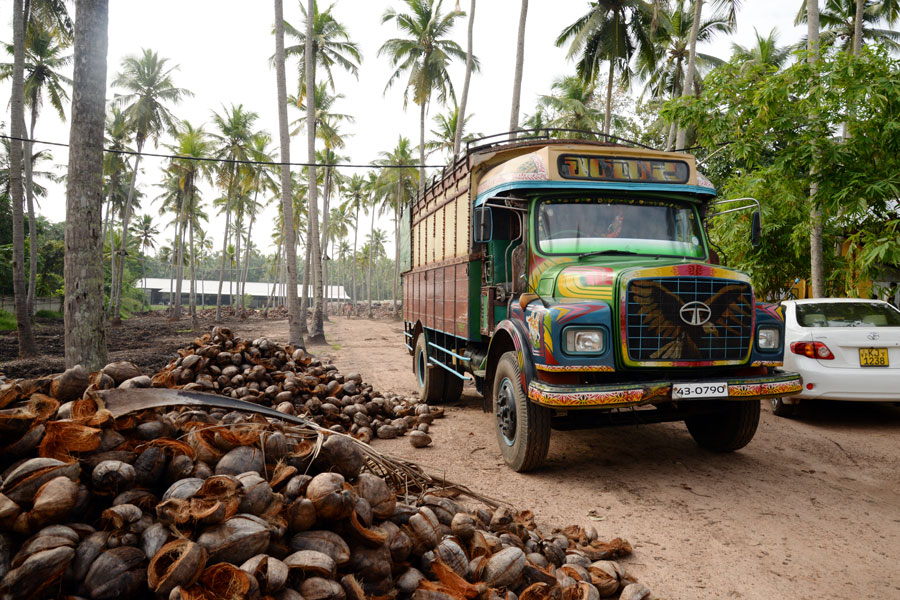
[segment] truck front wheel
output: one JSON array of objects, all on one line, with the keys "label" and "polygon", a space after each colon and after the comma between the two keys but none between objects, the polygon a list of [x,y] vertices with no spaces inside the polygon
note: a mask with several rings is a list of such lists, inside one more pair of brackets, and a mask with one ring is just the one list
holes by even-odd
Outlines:
[{"label": "truck front wheel", "polygon": [[760,416],[760,401],[725,401],[717,403],[720,407],[713,412],[686,418],[685,422],[689,432],[696,442],[703,448],[716,452],[731,452],[744,447],[751,441],[757,429]]},{"label": "truck front wheel", "polygon": [[549,448],[550,427],[551,415],[550,410],[529,401],[522,387],[516,352],[511,351],[503,354],[499,359],[494,378],[492,394],[498,443],[505,462],[515,471],[524,472],[532,470],[543,464]]},{"label": "truck front wheel", "polygon": [[417,390],[421,398],[428,404],[436,404],[443,401],[444,381],[444,372],[441,367],[429,364],[427,349],[426,333],[422,332],[417,339],[413,357],[413,368],[416,379]]}]

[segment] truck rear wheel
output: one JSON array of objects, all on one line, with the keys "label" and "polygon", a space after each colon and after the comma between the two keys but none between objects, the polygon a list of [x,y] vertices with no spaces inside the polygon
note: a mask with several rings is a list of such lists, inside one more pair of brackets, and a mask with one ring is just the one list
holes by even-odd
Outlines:
[{"label": "truck rear wheel", "polygon": [[550,427],[551,415],[550,410],[529,401],[522,387],[516,352],[512,351],[503,354],[499,360],[494,378],[492,395],[498,444],[506,464],[517,472],[526,472],[537,468],[543,464],[549,448]]},{"label": "truck rear wheel", "polygon": [[451,402],[455,402],[460,399],[464,383],[462,379],[449,373],[444,373],[443,402],[447,403]]},{"label": "truck rear wheel", "polygon": [[694,439],[701,447],[716,452],[731,452],[746,446],[753,438],[758,426],[760,415],[760,401],[725,401],[718,403],[721,408],[711,413],[689,417],[684,420],[689,432]]},{"label": "truck rear wheel", "polygon": [[413,368],[416,379],[417,390],[421,398],[428,404],[437,404],[443,401],[445,373],[441,367],[429,364],[427,349],[426,333],[422,332],[417,339],[413,357]]}]

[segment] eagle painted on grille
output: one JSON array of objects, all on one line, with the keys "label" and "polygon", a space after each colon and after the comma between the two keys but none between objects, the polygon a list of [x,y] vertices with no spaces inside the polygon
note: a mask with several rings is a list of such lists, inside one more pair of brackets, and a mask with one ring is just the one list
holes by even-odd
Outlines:
[{"label": "eagle painted on grille", "polygon": [[[641,306],[638,311],[644,326],[667,342],[651,355],[651,359],[701,359],[700,342],[703,336],[719,337],[723,333],[740,337],[745,319],[752,318],[750,302],[745,298],[747,287],[738,283],[727,285],[701,302],[710,308],[710,318],[700,325],[692,325],[681,319],[681,310],[687,303],[681,297],[670,291],[657,280],[638,280],[631,283],[631,292],[635,301]],[[695,295],[690,301],[701,300]]]}]

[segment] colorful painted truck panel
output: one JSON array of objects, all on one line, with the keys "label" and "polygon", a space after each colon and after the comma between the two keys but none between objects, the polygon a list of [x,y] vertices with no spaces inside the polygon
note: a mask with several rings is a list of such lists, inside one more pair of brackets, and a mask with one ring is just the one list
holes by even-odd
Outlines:
[{"label": "colorful painted truck panel", "polygon": [[657,151],[633,145],[573,140],[551,140],[537,136],[521,141],[486,142],[471,149],[422,192],[404,215],[402,239],[408,240],[408,261],[403,266],[403,306],[405,337],[421,394],[430,402],[455,401],[468,381],[483,395],[485,411],[493,412],[501,454],[512,468],[523,471],[538,467],[546,456],[550,430],[642,422],[683,421],[700,445],[719,451],[734,451],[749,442],[755,432],[761,399],[776,399],[800,391],[800,376],[779,370],[783,355],[783,323],[774,307],[757,304],[749,275],[717,263],[709,248],[705,228],[715,204],[715,189],[697,170],[693,156]]}]

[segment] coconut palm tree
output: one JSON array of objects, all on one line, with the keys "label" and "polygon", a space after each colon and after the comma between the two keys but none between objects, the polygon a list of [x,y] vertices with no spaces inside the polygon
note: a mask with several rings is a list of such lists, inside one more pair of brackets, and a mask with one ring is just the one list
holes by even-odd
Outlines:
[{"label": "coconut palm tree", "polygon": [[[900,17],[900,0],[826,0],[823,8],[819,11],[820,33],[820,41],[822,45],[836,48],[849,53],[856,53],[861,44],[868,41],[880,43],[894,52],[900,51],[900,33],[892,28]],[[795,24],[807,23],[807,9],[805,1],[797,16]],[[805,39],[799,43],[805,45]],[[888,27],[877,27],[885,24]]]},{"label": "coconut palm tree", "polygon": [[[458,153],[459,143],[466,142],[481,137],[482,133],[465,133],[466,126],[474,114],[465,117],[465,123],[461,123],[459,117],[461,108],[454,106],[450,111],[436,115],[433,120],[437,127],[429,132],[436,138],[426,143],[426,149],[429,154],[436,151],[444,152],[450,162]],[[460,137],[457,141],[457,133]]]},{"label": "coconut palm tree", "polygon": [[[112,291],[116,277],[117,255],[114,245],[115,237],[112,233],[115,226],[113,215],[119,215],[123,212],[128,190],[123,185],[123,178],[128,168],[128,164],[122,151],[128,150],[127,142],[131,135],[125,115],[117,107],[111,107],[107,114],[105,128],[105,147],[113,151],[104,153],[103,158],[103,168],[106,203],[106,215],[102,239],[106,239],[109,232],[110,256],[110,300],[112,300]],[[113,306],[111,301],[107,308],[108,316],[112,315]]]},{"label": "coconut palm tree", "polygon": [[[245,247],[244,262],[244,267],[241,279],[241,314],[244,315],[245,311],[243,302],[246,295],[245,291],[249,268],[252,246],[250,242],[255,218],[262,205],[257,201],[260,191],[265,195],[278,192],[278,185],[274,178],[272,168],[266,165],[251,165],[246,172],[244,186],[248,193],[252,192],[252,199],[247,206],[250,217]],[[265,132],[257,132],[251,140],[250,150],[253,161],[266,162],[272,162],[274,158],[272,151],[269,147],[271,142],[271,136]]]},{"label": "coconut palm tree", "polygon": [[579,77],[585,82],[594,82],[598,79],[599,66],[602,61],[608,62],[606,101],[602,133],[608,135],[611,129],[613,85],[617,71],[621,79],[621,87],[626,88],[631,76],[631,62],[635,55],[651,55],[655,49],[650,34],[652,11],[651,5],[642,0],[598,0],[590,3],[589,11],[559,33],[555,43],[559,47],[569,44],[568,58],[578,57],[576,68]]},{"label": "coconut palm tree", "polygon": [[79,116],[71,124],[67,175],[64,283],[65,289],[65,363],[67,368],[80,364],[89,371],[100,370],[107,362],[103,306],[103,277],[101,228],[103,143],[108,41],[108,4],[101,1],[76,0],[77,20],[75,29],[72,113]]},{"label": "coconut palm tree", "polygon": [[[694,80],[697,73],[696,62],[697,55],[696,46],[699,36],[699,30],[701,25],[704,0],[693,0],[693,13],[691,30],[689,38],[689,45],[688,64],[683,89],[682,96],[689,96],[695,94]],[[711,3],[715,13],[724,8],[728,21],[732,24],[736,23],[736,13],[743,0],[712,0]],[[675,145],[679,149],[684,149],[687,131],[683,128],[678,128]]]},{"label": "coconut palm tree", "polygon": [[[156,247],[155,236],[159,235],[159,230],[153,223],[151,215],[141,215],[131,225],[131,232],[141,252],[141,274],[142,280],[146,281],[146,273],[145,262],[147,251],[152,250]],[[146,293],[142,293],[142,300],[141,311],[145,310],[146,306]]]},{"label": "coconut palm tree", "polygon": [[[564,76],[556,79],[550,87],[556,93],[539,96],[539,105],[549,111],[547,127],[586,131],[584,132],[596,131],[601,120],[606,121],[605,114],[597,108],[597,83],[587,82],[578,76]],[[586,133],[584,134],[566,134],[582,137],[594,137]]]},{"label": "coconut palm tree", "polygon": [[517,46],[511,107],[510,124],[509,128],[510,134],[510,139],[515,139],[519,124],[519,120],[521,89],[524,61],[524,42],[527,16],[528,0],[522,0],[521,4],[517,38]]},{"label": "coconut palm tree", "polygon": [[14,57],[12,78],[11,109],[11,124],[10,131],[12,136],[10,158],[10,183],[13,220],[13,279],[14,297],[20,357],[28,357],[38,354],[27,309],[27,291],[24,264],[24,234],[23,207],[24,193],[23,176],[23,144],[21,140],[25,137],[24,126],[24,56],[25,38],[22,0],[13,0],[13,23]]},{"label": "coconut palm tree", "polygon": [[212,145],[208,135],[202,126],[196,127],[184,120],[179,128],[175,144],[168,147],[174,154],[185,157],[184,159],[173,159],[171,168],[176,178],[176,185],[182,196],[177,221],[182,232],[177,248],[178,255],[176,262],[179,271],[175,283],[175,302],[171,318],[176,319],[181,318],[182,272],[184,245],[183,241],[185,225],[189,229],[188,239],[190,255],[189,263],[190,277],[190,310],[192,317],[196,314],[195,297],[195,271],[196,257],[194,245],[194,230],[200,211],[198,204],[200,200],[198,189],[198,182],[211,180],[213,168],[210,162],[191,160],[191,158],[207,157],[212,149]]},{"label": "coconut palm tree", "polygon": [[[358,44],[352,41],[344,25],[338,22],[332,13],[334,3],[322,12],[318,7],[318,2],[313,1],[309,3],[312,7],[313,20],[308,19],[309,9],[300,4],[304,22],[308,24],[307,31],[311,27],[311,49],[315,67],[324,69],[328,86],[334,89],[333,69],[337,66],[354,75],[358,76],[358,68],[362,58]],[[284,32],[298,43],[284,48],[285,57],[294,57],[299,58],[301,96],[305,94],[306,87],[304,74],[306,61],[306,31],[297,29],[284,21]],[[317,81],[316,76],[312,80]]]},{"label": "coconut palm tree", "polygon": [[[379,49],[378,56],[387,55],[394,70],[385,88],[385,93],[404,73],[408,73],[407,85],[404,91],[404,109],[407,105],[412,91],[412,101],[420,107],[420,137],[419,148],[420,174],[419,183],[422,188],[425,184],[425,124],[428,104],[436,91],[440,102],[456,97],[448,70],[449,63],[454,59],[466,60],[466,54],[456,42],[446,38],[455,23],[464,13],[454,10],[441,14],[442,0],[403,0],[410,12],[401,14],[390,8],[383,14],[382,23],[394,21],[397,27],[406,37],[388,39]],[[478,66],[477,59],[473,58],[473,65]]]},{"label": "coconut palm tree", "polygon": [[[250,146],[254,132],[253,127],[258,117],[257,113],[245,110],[241,104],[233,105],[228,109],[223,108],[222,115],[213,111],[213,122],[217,131],[210,134],[216,146],[215,154],[216,158],[232,161],[249,160],[251,155]],[[226,221],[221,258],[219,281],[217,294],[216,323],[221,321],[221,298],[225,269],[227,249],[232,227],[231,219],[235,195],[238,191],[239,177],[238,166],[233,162],[221,163],[216,175],[217,184],[226,189],[226,194],[219,204],[226,216]]]},{"label": "coconut palm tree", "polygon": [[[297,347],[305,349],[303,334],[306,327],[305,316],[301,317],[297,294],[296,231],[293,227],[293,206],[290,170],[290,142],[287,111],[287,93],[285,67],[286,54],[284,44],[285,28],[282,0],[274,0],[275,20],[275,41],[276,49],[274,59],[276,70],[276,81],[278,104],[280,167],[280,205],[283,222],[280,231],[284,233],[279,241],[279,252],[283,249],[285,257],[286,277],[288,284],[288,305],[289,343]],[[287,228],[283,227],[285,218],[292,226]],[[277,260],[278,252],[276,252],[276,282],[277,280]]]},{"label": "coconut palm tree", "polygon": [[349,295],[351,302],[355,305],[357,298],[357,278],[356,259],[359,222],[359,215],[360,209],[364,207],[365,199],[365,178],[359,174],[353,174],[346,183],[343,192],[343,196],[345,200],[343,205],[345,210],[353,215],[352,220],[352,224],[354,231],[352,254],[354,258],[352,262],[352,288]]},{"label": "coconut palm tree", "polygon": [[[379,180],[378,175],[373,171],[368,171],[365,187],[368,196],[366,204],[366,208],[370,215],[370,231],[368,239],[375,240],[375,230],[374,226],[376,213],[383,204],[384,192],[384,188]],[[368,243],[363,252],[368,256],[367,267],[367,301],[368,305],[367,314],[369,319],[373,318],[372,301],[372,274],[375,255],[375,244]]]},{"label": "coconut palm tree", "polygon": [[466,114],[467,101],[471,75],[473,71],[476,67],[473,52],[473,35],[476,0],[471,0],[471,5],[468,18],[466,62],[466,67],[463,88],[457,111],[461,118],[457,119],[457,127],[454,133],[453,154],[454,159],[459,153],[461,143],[463,140],[463,128],[467,119]]},{"label": "coconut palm tree", "polygon": [[[343,94],[330,94],[327,89],[327,83],[323,82],[316,85],[314,99],[314,116],[316,137],[321,140],[326,148],[343,148],[345,143],[338,126],[343,123],[351,123],[355,121],[354,117],[348,114],[334,112],[333,107],[337,101],[346,98]],[[303,90],[299,90],[297,96],[288,96],[288,103],[297,108],[302,112],[301,116],[290,124],[296,127],[291,131],[291,135],[297,135],[306,124],[306,109],[305,98],[302,94]]]},{"label": "coconut palm tree", "polygon": [[[790,46],[779,46],[777,29],[773,28],[767,36],[763,37],[754,29],[756,45],[747,47],[734,43],[732,45],[732,56],[747,65],[765,65],[778,70],[784,65],[790,56]],[[698,60],[701,55],[698,54]]]},{"label": "coconut palm tree", "polygon": [[[172,77],[178,66],[168,67],[168,59],[159,57],[156,52],[144,48],[140,56],[129,56],[123,59],[120,71],[112,82],[112,86],[126,90],[125,94],[116,94],[114,102],[117,107],[124,107],[123,111],[134,135],[136,154],[129,191],[123,218],[123,240],[127,246],[128,228],[141,153],[145,143],[149,140],[156,144],[163,132],[174,132],[178,121],[170,111],[167,104],[176,104],[186,97],[193,96],[187,89],[175,87]],[[115,293],[114,322],[118,322],[120,318],[122,275],[120,270],[114,289]]]},{"label": "coconut palm tree", "polygon": [[[30,109],[30,126],[27,137],[35,140],[36,121],[42,108],[45,94],[61,120],[65,120],[64,106],[69,100],[66,86],[71,84],[71,80],[60,72],[71,62],[71,55],[64,54],[69,44],[39,22],[32,21],[27,28],[25,39],[24,78],[24,100],[26,108]],[[31,141],[25,141],[24,147],[25,198],[29,224],[29,266],[28,289],[26,302],[28,315],[33,316],[37,265],[37,237],[35,220],[32,154]],[[11,77],[13,68],[11,63],[0,65],[0,81]],[[15,53],[12,45],[7,45],[7,51],[11,54]]]},{"label": "coconut palm tree", "polygon": [[399,282],[399,219],[402,208],[409,200],[413,198],[418,184],[418,174],[414,168],[408,166],[402,167],[397,165],[411,165],[413,160],[412,155],[412,149],[409,139],[399,135],[397,145],[389,152],[379,152],[380,158],[374,163],[381,166],[393,165],[395,167],[382,169],[378,177],[378,184],[381,189],[382,211],[389,210],[393,211],[395,247],[395,260],[393,282],[393,309],[395,316],[397,311],[398,288]]}]

